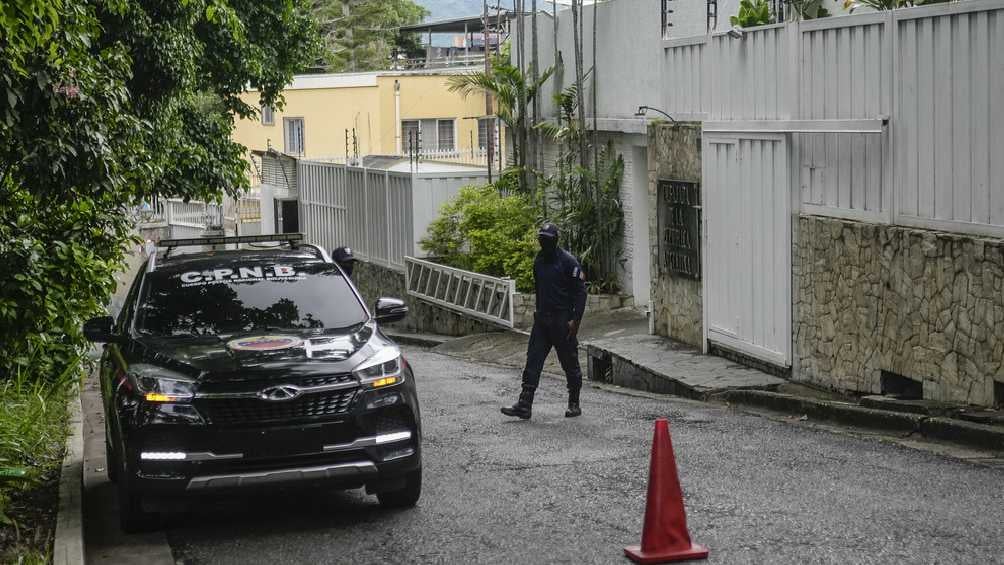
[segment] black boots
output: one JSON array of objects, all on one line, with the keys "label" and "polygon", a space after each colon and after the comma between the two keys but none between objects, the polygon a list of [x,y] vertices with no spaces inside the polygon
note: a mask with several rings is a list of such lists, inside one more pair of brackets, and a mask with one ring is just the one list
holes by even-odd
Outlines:
[{"label": "black boots", "polygon": [[523,388],[518,401],[511,407],[505,407],[501,408],[501,412],[505,415],[515,417],[526,420],[531,418],[532,408],[532,404],[534,396],[534,389],[527,388]]},{"label": "black boots", "polygon": [[[505,415],[513,417],[517,417],[525,420],[531,418],[532,408],[534,393],[533,389],[524,388],[521,393],[519,399],[513,406],[501,408],[501,412]],[[579,390],[569,391],[568,407],[565,413],[565,417],[579,417],[582,413],[579,402]]]},{"label": "black boots", "polygon": [[568,407],[565,413],[565,417],[579,417],[582,413],[579,403],[579,390],[570,390],[569,393]]}]

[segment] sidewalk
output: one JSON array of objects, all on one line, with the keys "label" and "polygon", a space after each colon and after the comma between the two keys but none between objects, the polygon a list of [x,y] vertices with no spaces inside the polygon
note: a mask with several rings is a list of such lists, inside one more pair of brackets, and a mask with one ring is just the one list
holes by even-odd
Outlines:
[{"label": "sidewalk", "polygon": [[[978,449],[998,457],[1004,456],[1004,412],[881,396],[852,397],[782,379],[719,357],[704,355],[695,349],[648,333],[647,319],[635,311],[623,310],[585,316],[580,334],[580,361],[590,381],[650,392],[725,403],[759,413],[764,411],[792,415],[802,421],[823,422],[890,433],[902,438],[942,441]],[[528,335],[517,330],[455,338],[433,347],[434,352],[469,360],[494,363],[520,370],[524,366]],[[545,365],[545,372],[559,376],[563,374],[553,351]]]}]

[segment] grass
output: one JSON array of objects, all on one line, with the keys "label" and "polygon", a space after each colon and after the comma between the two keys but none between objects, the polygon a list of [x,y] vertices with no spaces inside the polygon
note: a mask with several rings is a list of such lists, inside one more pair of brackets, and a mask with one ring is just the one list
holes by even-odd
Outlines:
[{"label": "grass", "polygon": [[58,505],[58,483],[68,429],[67,402],[73,380],[79,371],[79,365],[75,365],[54,381],[39,378],[35,375],[19,373],[6,380],[0,380],[0,563],[36,564],[50,562],[52,541],[54,537],[56,512]]}]

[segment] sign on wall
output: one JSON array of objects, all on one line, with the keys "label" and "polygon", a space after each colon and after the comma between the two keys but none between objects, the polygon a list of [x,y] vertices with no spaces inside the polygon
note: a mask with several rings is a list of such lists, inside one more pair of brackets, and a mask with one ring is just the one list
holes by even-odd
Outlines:
[{"label": "sign on wall", "polygon": [[658,185],[660,243],[660,255],[663,268],[673,274],[699,280],[701,276],[700,234],[701,211],[700,188],[698,184],[693,182],[673,181],[661,180]]}]

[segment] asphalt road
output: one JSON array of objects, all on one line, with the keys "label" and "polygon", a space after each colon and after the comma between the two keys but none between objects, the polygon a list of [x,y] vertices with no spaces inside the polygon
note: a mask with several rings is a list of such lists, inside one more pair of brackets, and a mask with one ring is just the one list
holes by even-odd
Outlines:
[{"label": "asphalt road", "polygon": [[514,370],[465,362],[416,349],[407,352],[419,375],[425,436],[424,493],[417,509],[386,512],[361,492],[320,492],[303,495],[249,493],[246,497],[199,504],[168,527],[167,538],[178,563],[626,563],[621,548],[639,542],[653,419],[669,417],[693,539],[711,548],[710,563],[1004,563],[1004,472],[877,441],[819,431],[686,400],[629,396],[596,389],[584,390],[582,419],[563,418],[563,382],[544,378],[531,422],[512,421],[500,415],[497,407],[516,398],[519,377]]}]

